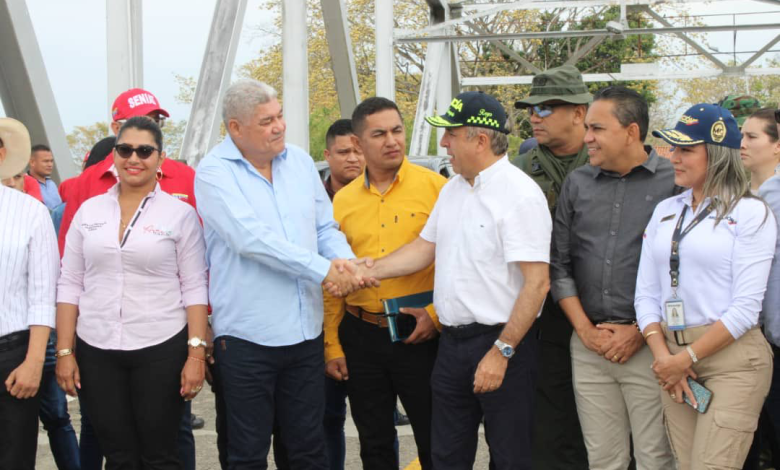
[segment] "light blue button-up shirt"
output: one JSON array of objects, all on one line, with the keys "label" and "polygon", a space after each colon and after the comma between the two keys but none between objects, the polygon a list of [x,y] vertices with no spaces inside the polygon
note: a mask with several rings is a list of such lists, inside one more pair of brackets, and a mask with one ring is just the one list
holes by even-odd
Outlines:
[{"label": "light blue button-up shirt", "polygon": [[62,203],[61,197],[56,183],[50,178],[46,177],[43,183],[35,178],[39,185],[44,204],[46,205],[49,210],[52,210]]},{"label": "light blue button-up shirt", "polygon": [[312,159],[305,151],[289,144],[272,162],[272,184],[243,157],[229,136],[201,161],[197,169],[194,188],[198,204],[198,211],[203,220],[210,274],[209,298],[213,309],[212,322],[215,337],[229,335],[266,346],[281,346],[295,344],[318,337],[322,333],[323,313],[323,298],[321,285],[330,267],[330,259],[355,257],[333,218],[332,206]]}]

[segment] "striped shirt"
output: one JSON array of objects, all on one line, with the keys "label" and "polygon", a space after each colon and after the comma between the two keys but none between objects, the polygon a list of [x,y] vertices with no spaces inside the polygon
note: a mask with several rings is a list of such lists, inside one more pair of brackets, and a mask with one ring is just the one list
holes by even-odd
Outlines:
[{"label": "striped shirt", "polygon": [[59,257],[56,238],[50,216],[45,206],[33,198],[16,190],[0,185],[0,336],[26,330],[32,325],[55,327],[55,307],[56,285],[59,272]]}]

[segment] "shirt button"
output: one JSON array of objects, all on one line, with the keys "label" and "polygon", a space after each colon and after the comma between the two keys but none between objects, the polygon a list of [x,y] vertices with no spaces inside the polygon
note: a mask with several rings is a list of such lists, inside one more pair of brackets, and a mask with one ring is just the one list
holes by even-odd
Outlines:
[{"label": "shirt button", "polygon": [[622,183],[624,183],[626,181],[625,178],[621,178],[620,181]]},{"label": "shirt button", "polygon": [[610,235],[613,236],[617,235],[616,234],[616,231],[612,230],[614,231],[610,231]]},{"label": "shirt button", "polygon": [[385,224],[381,224],[381,227],[384,228],[385,226]]},{"label": "shirt button", "polygon": [[381,249],[381,252],[385,252],[385,249]]},{"label": "shirt button", "polygon": [[384,203],[384,199],[381,199],[381,203]]},{"label": "shirt button", "polygon": [[620,207],[620,203],[615,203],[615,208],[619,208]]},{"label": "shirt button", "polygon": [[609,290],[607,289],[606,289],[602,292],[606,295],[610,294],[609,293]]},{"label": "shirt button", "polygon": [[604,262],[608,265],[611,265],[611,260],[608,259]]}]

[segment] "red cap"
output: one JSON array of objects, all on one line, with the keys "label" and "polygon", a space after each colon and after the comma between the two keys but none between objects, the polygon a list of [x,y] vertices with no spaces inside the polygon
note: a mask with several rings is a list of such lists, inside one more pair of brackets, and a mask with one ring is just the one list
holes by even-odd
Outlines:
[{"label": "red cap", "polygon": [[170,117],[169,113],[161,107],[156,97],[151,93],[145,90],[138,88],[133,88],[119,95],[116,99],[112,107],[112,117],[114,121],[117,121],[137,116],[143,116],[155,112],[161,114],[166,117]]}]

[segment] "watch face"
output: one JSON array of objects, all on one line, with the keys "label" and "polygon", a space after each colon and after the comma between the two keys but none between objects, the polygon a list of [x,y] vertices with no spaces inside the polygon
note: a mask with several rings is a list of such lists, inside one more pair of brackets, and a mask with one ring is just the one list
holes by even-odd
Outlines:
[{"label": "watch face", "polygon": [[196,347],[200,344],[200,340],[197,338],[191,338],[188,342],[191,347]]},{"label": "watch face", "polygon": [[509,346],[505,346],[501,351],[503,356],[508,357],[510,357],[513,353],[513,349]]}]

